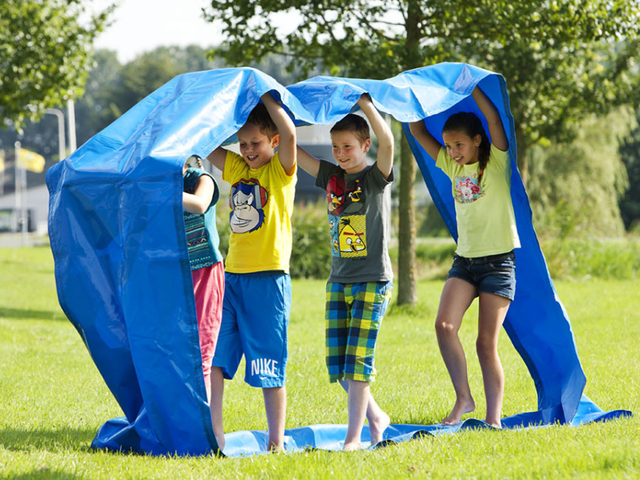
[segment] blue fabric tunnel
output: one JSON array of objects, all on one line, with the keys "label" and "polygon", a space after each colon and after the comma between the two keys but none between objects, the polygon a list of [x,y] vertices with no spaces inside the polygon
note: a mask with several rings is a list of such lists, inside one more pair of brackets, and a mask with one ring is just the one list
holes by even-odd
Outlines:
[{"label": "blue fabric tunnel", "polygon": [[[505,428],[555,423],[575,424],[629,414],[625,411],[604,412],[582,395],[586,381],[577,353],[569,319],[553,287],[532,223],[530,206],[516,164],[516,142],[505,81],[500,75],[464,64],[441,64],[410,71],[384,81],[317,77],[286,88],[262,72],[248,68],[223,69],[181,75],[155,91],[46,174],[50,197],[49,229],[59,301],[65,313],[80,334],[99,371],[125,415],[106,422],[97,433],[93,447],[155,454],[199,455],[217,451],[202,374],[195,308],[182,213],[182,164],[192,153],[203,157],[219,145],[231,142],[262,94],[271,91],[289,111],[297,125],[333,123],[354,109],[361,94],[368,91],[378,109],[403,122],[409,143],[432,196],[453,237],[457,236],[450,182],[412,137],[405,123],[425,118],[428,130],[440,141],[443,122],[453,111],[478,111],[469,94],[478,84],[498,108],[507,131],[513,165],[512,196],[522,248],[517,251],[517,291],[504,327],[532,375],[538,394],[538,410],[504,419]],[[337,449],[344,436],[344,425],[302,427],[286,431],[286,450],[308,448]],[[384,435],[388,442],[482,426],[479,421],[468,421],[455,427],[392,425]],[[227,435],[226,455],[260,454],[266,448],[265,432],[237,432]]]}]

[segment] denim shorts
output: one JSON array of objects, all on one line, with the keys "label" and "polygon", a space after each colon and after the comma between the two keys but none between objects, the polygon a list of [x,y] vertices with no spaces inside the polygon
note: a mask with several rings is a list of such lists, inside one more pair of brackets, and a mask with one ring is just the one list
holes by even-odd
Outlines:
[{"label": "denim shorts", "polygon": [[478,293],[489,293],[497,295],[513,300],[515,295],[515,288],[516,280],[515,253],[513,251],[503,254],[474,258],[467,258],[455,255],[453,263],[447,278],[459,278],[473,285],[476,289]]}]

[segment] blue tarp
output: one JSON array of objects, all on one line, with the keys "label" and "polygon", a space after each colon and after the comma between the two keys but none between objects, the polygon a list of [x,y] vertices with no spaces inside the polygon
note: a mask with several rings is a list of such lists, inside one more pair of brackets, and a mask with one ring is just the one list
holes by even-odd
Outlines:
[{"label": "blue tarp", "polygon": [[[368,426],[364,427],[361,439],[365,447],[372,449],[402,442],[421,437],[431,437],[450,434],[469,429],[496,429],[482,421],[475,419],[468,419],[454,426],[434,425],[390,425],[385,431],[384,440],[376,445],[371,445]],[[302,451],[312,449],[337,451],[342,449],[343,443],[347,430],[347,425],[336,425],[330,424],[296,428],[285,431],[285,449],[289,452]],[[242,431],[225,435],[226,443],[224,453],[228,456],[245,456],[266,453],[268,436],[266,431]],[[571,425],[576,426],[590,422],[600,422],[630,415],[629,411],[619,410],[604,412],[585,396],[583,396]],[[547,427],[551,424],[540,423],[540,412],[530,412],[507,417],[502,419],[503,429],[535,428]]]},{"label": "blue tarp", "polygon": [[[533,377],[538,395],[538,411],[515,416],[514,425],[577,423],[629,412],[605,414],[582,395],[586,380],[579,361],[569,319],[554,289],[532,225],[529,203],[515,164],[516,142],[504,79],[499,75],[464,64],[441,64],[410,71],[384,81],[317,77],[286,88],[262,72],[248,68],[224,69],[181,75],[154,92],[46,174],[50,197],[49,229],[59,300],[62,308],[80,334],[103,378],[125,414],[104,424],[94,440],[93,447],[160,454],[205,454],[216,450],[202,374],[194,300],[185,239],[182,204],[182,164],[192,153],[203,157],[219,145],[231,141],[262,94],[270,91],[284,104],[298,125],[333,123],[353,109],[361,93],[368,92],[377,108],[401,121],[432,196],[453,236],[457,234],[450,182],[412,137],[405,123],[425,118],[430,132],[440,140],[443,122],[453,111],[477,110],[469,94],[478,83],[498,108],[507,131],[513,160],[512,195],[522,247],[517,252],[517,292],[504,327]],[[287,448],[333,448],[345,437],[342,425],[304,427],[288,431]],[[237,432],[229,435],[225,452],[230,455],[262,452],[262,432]],[[423,432],[450,432],[478,424],[476,420],[454,427],[392,425],[384,438],[405,439]]]}]

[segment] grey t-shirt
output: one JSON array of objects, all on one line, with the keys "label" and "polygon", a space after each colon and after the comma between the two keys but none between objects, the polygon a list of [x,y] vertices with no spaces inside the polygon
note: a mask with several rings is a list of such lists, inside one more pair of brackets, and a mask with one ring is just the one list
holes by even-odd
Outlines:
[{"label": "grey t-shirt", "polygon": [[328,206],[328,218],[330,230],[332,259],[330,282],[345,283],[388,281],[392,280],[393,274],[387,247],[389,232],[389,221],[390,201],[384,190],[393,180],[393,171],[386,180],[375,164],[355,174],[348,174],[338,166],[326,161],[320,161],[320,166],[315,185],[326,191]]}]

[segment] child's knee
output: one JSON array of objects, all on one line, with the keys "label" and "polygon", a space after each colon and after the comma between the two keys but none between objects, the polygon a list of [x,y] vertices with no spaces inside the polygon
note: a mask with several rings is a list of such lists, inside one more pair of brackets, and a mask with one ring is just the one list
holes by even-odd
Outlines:
[{"label": "child's knee", "polygon": [[444,318],[437,318],[435,324],[436,333],[440,337],[454,336],[457,335],[458,330],[453,322],[451,322]]},{"label": "child's knee", "polygon": [[478,356],[481,361],[484,359],[490,359],[496,357],[498,353],[497,348],[497,342],[493,338],[486,336],[479,335],[476,341],[476,349]]}]

